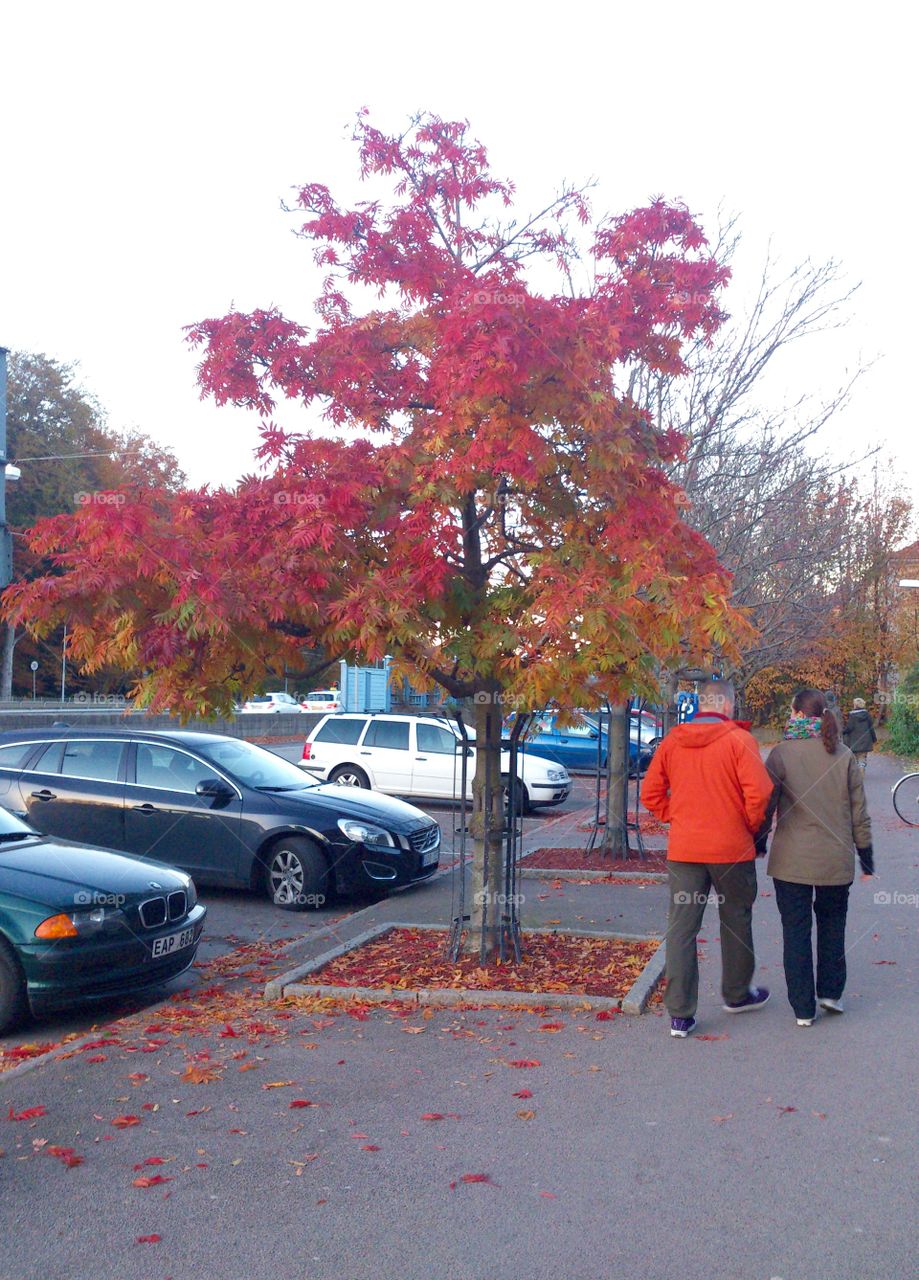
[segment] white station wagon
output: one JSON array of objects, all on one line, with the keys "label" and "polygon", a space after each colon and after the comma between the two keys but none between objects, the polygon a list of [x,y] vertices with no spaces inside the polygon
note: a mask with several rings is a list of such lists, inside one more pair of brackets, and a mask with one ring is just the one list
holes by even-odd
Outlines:
[{"label": "white station wagon", "polygon": [[[431,717],[370,714],[337,714],[324,717],[307,736],[299,766],[319,779],[396,795],[450,800],[458,794],[461,781],[461,739],[452,721]],[[533,807],[561,804],[571,792],[571,778],[563,765],[523,752],[518,756],[518,775],[522,783],[519,802],[521,813]],[[471,798],[475,767],[474,748],[467,762],[467,796]],[[509,752],[502,752],[502,772],[509,771]]]}]

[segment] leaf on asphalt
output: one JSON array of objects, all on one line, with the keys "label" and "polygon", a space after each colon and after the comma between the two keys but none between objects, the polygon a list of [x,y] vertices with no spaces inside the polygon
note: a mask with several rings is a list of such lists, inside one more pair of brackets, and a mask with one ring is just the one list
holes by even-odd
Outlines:
[{"label": "leaf on asphalt", "polygon": [[411,1026],[407,1026],[400,1029],[407,1034],[420,1034],[424,1033],[425,1029],[421,1027]]},{"label": "leaf on asphalt", "polygon": [[76,1167],[84,1163],[84,1157],[76,1154],[73,1148],[56,1146],[57,1145],[46,1145],[44,1148],[44,1153],[60,1160],[66,1167],[71,1168]]},{"label": "leaf on asphalt", "polygon": [[564,1024],[558,1023],[546,1023],[541,1025],[538,1029],[540,1032],[553,1033],[562,1031],[564,1028]]},{"label": "leaf on asphalt", "polygon": [[318,1106],[319,1104],[310,1100],[302,1099],[294,1099],[289,1104],[289,1109],[298,1109]]},{"label": "leaf on asphalt", "polygon": [[724,1115],[716,1115],[712,1117],[713,1121],[720,1124],[725,1122],[733,1118],[733,1113],[728,1113]]},{"label": "leaf on asphalt", "polygon": [[507,1065],[512,1068],[528,1069],[529,1068],[536,1068],[542,1065],[540,1060],[530,1060],[522,1059],[520,1060],[513,1060],[508,1062]]},{"label": "leaf on asphalt", "polygon": [[518,1110],[516,1113],[517,1117],[526,1121],[532,1120],[536,1114],[534,1110]]},{"label": "leaf on asphalt", "polygon": [[133,1073],[130,1073],[127,1078],[130,1080],[131,1084],[135,1086],[148,1080],[150,1078],[147,1074],[140,1072]]},{"label": "leaf on asphalt", "polygon": [[148,1244],[159,1243],[161,1240],[161,1235],[154,1233],[146,1235],[137,1236],[136,1239],[135,1244]]},{"label": "leaf on asphalt", "polygon": [[156,1166],[162,1166],[168,1162],[162,1157],[152,1156],[133,1166],[133,1171],[137,1172],[145,1167]]},{"label": "leaf on asphalt", "polygon": [[701,1041],[719,1041],[728,1039],[729,1037],[727,1033],[723,1033],[721,1034],[701,1034],[694,1037],[694,1039]]},{"label": "leaf on asphalt", "polygon": [[444,1119],[444,1115],[441,1113],[425,1113],[420,1118],[425,1121],[439,1121]]},{"label": "leaf on asphalt", "polygon": [[292,1080],[285,1080],[265,1083],[260,1087],[265,1090],[295,1086],[296,1082]]},{"label": "leaf on asphalt", "polygon": [[482,1183],[494,1186],[498,1185],[492,1182],[491,1175],[481,1173],[466,1173],[461,1176],[459,1181],[465,1184]]},{"label": "leaf on asphalt", "polygon": [[515,1091],[512,1096],[519,1099],[523,1100],[531,1098],[534,1096],[531,1090],[525,1088],[518,1091]]},{"label": "leaf on asphalt", "polygon": [[173,1180],[170,1176],[158,1175],[137,1177],[131,1181],[134,1187],[145,1189],[160,1185]]},{"label": "leaf on asphalt", "polygon": [[120,1115],[112,1119],[111,1123],[115,1128],[124,1129],[139,1125],[141,1122],[139,1117],[135,1115]]},{"label": "leaf on asphalt", "polygon": [[539,1193],[540,1197],[545,1198],[557,1198],[556,1193],[545,1191],[540,1191]]},{"label": "leaf on asphalt", "polygon": [[827,1117],[826,1113],[822,1113],[817,1111],[812,1111],[812,1115],[816,1118],[823,1120],[825,1120]]},{"label": "leaf on asphalt", "polygon": [[793,1106],[778,1106],[778,1110],[780,1114],[792,1113],[797,1111],[797,1108]]},{"label": "leaf on asphalt", "polygon": [[12,1121],[26,1121],[38,1118],[46,1114],[46,1109],[44,1105],[39,1105],[34,1107],[28,1108],[17,1114],[14,1110],[12,1106],[9,1108],[8,1119]]},{"label": "leaf on asphalt", "polygon": [[381,1149],[378,1145],[372,1144],[363,1144],[361,1148],[363,1150],[372,1152],[376,1152]]},{"label": "leaf on asphalt", "polygon": [[191,1084],[205,1084],[214,1082],[221,1079],[222,1073],[220,1069],[208,1066],[193,1064],[189,1064],[180,1077],[183,1082]]},{"label": "leaf on asphalt", "polygon": [[107,1055],[103,1054],[97,1054],[86,1058],[86,1062],[92,1064],[102,1063],[107,1061]]}]

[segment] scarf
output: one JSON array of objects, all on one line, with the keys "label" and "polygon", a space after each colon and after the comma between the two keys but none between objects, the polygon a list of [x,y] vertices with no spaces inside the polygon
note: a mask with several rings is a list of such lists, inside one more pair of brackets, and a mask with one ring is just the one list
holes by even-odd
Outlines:
[{"label": "scarf", "polygon": [[799,717],[793,716],[787,721],[783,735],[785,739],[806,739],[820,737],[822,732],[822,719],[818,717]]}]

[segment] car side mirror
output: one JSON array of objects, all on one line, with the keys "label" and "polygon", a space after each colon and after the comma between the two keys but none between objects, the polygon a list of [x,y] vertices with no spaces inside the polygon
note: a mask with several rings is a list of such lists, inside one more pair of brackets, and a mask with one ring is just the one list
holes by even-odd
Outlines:
[{"label": "car side mirror", "polygon": [[223,780],[216,778],[210,778],[199,781],[196,785],[195,792],[197,796],[223,800],[228,800],[235,794],[232,788]]},{"label": "car side mirror", "polygon": [[595,740],[599,737],[598,731],[591,729],[589,733],[590,739]]}]

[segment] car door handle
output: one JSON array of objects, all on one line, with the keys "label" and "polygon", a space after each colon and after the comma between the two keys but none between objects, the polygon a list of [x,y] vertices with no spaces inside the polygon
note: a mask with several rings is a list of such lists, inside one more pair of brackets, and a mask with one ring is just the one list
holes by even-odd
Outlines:
[{"label": "car door handle", "polygon": [[30,798],[43,801],[47,801],[57,799],[56,795],[47,789],[43,789],[43,790],[30,793]]},{"label": "car door handle", "polygon": [[362,755],[367,756],[371,755],[370,751],[363,750],[359,753]]},{"label": "car door handle", "polygon": [[134,811],[147,814],[152,814],[157,811],[154,805],[148,802],[132,806]]},{"label": "car door handle", "polygon": [[420,761],[421,762],[425,762],[427,761],[427,757],[419,756],[415,758],[416,762]]}]

